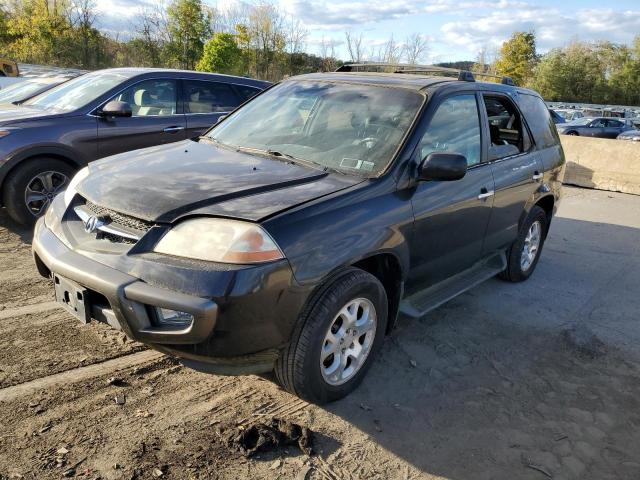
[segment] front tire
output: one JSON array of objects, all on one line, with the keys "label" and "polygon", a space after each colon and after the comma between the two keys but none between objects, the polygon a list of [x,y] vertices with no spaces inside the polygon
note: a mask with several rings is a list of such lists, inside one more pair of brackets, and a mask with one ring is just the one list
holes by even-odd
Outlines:
[{"label": "front tire", "polygon": [[527,217],[521,227],[518,237],[507,252],[507,269],[500,274],[499,277],[510,282],[520,282],[528,279],[532,274],[536,267],[540,257],[548,229],[548,218],[546,212],[538,206],[533,206]]},{"label": "front tire", "polygon": [[383,286],[376,277],[359,269],[353,268],[344,272],[327,287],[303,310],[291,341],[276,363],[275,372],[278,382],[287,391],[313,403],[321,404],[341,399],[356,388],[363,379],[383,341],[386,331],[388,310],[387,297]]},{"label": "front tire", "polygon": [[64,161],[50,158],[34,158],[14,168],[5,180],[3,188],[3,202],[10,216],[17,222],[26,226],[32,226],[37,219],[45,213],[46,209],[56,195],[64,190],[73,176],[75,169]]},{"label": "front tire", "polygon": [[572,136],[579,136],[579,134],[578,133],[574,131],[571,131],[567,133],[567,135]]}]

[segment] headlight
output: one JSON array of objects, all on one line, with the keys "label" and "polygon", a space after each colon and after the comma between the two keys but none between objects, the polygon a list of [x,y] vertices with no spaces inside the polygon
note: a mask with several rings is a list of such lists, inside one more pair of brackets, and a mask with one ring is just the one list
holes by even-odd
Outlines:
[{"label": "headlight", "polygon": [[15,130],[16,129],[9,128],[0,128],[0,138],[4,137],[8,135],[13,131],[11,130]]},{"label": "headlight", "polygon": [[69,183],[64,193],[64,201],[65,207],[68,207],[71,202],[76,194],[77,193],[76,189],[78,184],[88,176],[89,172],[88,167],[85,167],[78,171]]},{"label": "headlight", "polygon": [[199,218],[182,221],[166,233],[154,248],[155,252],[171,255],[224,263],[244,264],[265,262],[284,258],[283,254],[268,233],[260,226],[247,222],[213,218]]}]

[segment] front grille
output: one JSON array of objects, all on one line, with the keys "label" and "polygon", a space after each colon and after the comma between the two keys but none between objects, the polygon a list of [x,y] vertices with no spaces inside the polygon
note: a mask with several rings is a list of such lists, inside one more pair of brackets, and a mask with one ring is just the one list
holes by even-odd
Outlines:
[{"label": "front grille", "polygon": [[102,232],[99,234],[99,238],[107,240],[113,243],[131,244],[132,245],[136,243],[136,241],[132,239],[124,237],[120,235],[110,233]]},{"label": "front grille", "polygon": [[100,217],[109,217],[114,225],[120,226],[146,233],[154,224],[150,222],[143,220],[124,214],[115,211],[95,204],[87,200],[85,206],[94,215]]}]

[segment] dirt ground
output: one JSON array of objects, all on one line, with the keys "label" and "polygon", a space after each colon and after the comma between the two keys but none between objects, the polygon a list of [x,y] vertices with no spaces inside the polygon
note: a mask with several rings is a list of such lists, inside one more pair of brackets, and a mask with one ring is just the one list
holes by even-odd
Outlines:
[{"label": "dirt ground", "polygon": [[[312,406],[284,392],[267,379],[256,377],[223,377],[197,373],[160,354],[145,349],[101,324],[82,326],[52,303],[52,288],[38,276],[30,255],[29,234],[12,224],[0,212],[0,478],[166,479],[439,479],[462,480],[497,479],[638,479],[640,470],[640,197],[568,188],[535,275],[526,283],[515,285],[491,280],[452,301],[418,321],[402,319],[399,327],[385,342],[382,352],[360,388],[346,399],[324,407]],[[292,445],[247,458],[227,444],[221,432],[244,429],[273,417],[293,421],[314,431],[314,455],[308,456]],[[565,332],[572,328],[597,335],[598,341],[587,337],[588,352],[580,348],[586,344]]]}]

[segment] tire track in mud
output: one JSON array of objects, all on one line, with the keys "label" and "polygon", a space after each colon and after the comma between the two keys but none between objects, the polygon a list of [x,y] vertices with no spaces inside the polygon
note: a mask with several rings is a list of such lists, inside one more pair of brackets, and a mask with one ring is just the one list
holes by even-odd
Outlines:
[{"label": "tire track in mud", "polygon": [[82,367],[72,369],[59,373],[43,377],[23,383],[7,387],[0,389],[0,402],[8,402],[20,397],[28,395],[39,390],[43,390],[61,383],[73,383],[116,372],[138,365],[159,360],[164,356],[163,354],[152,350],[148,350],[127,355]]}]

